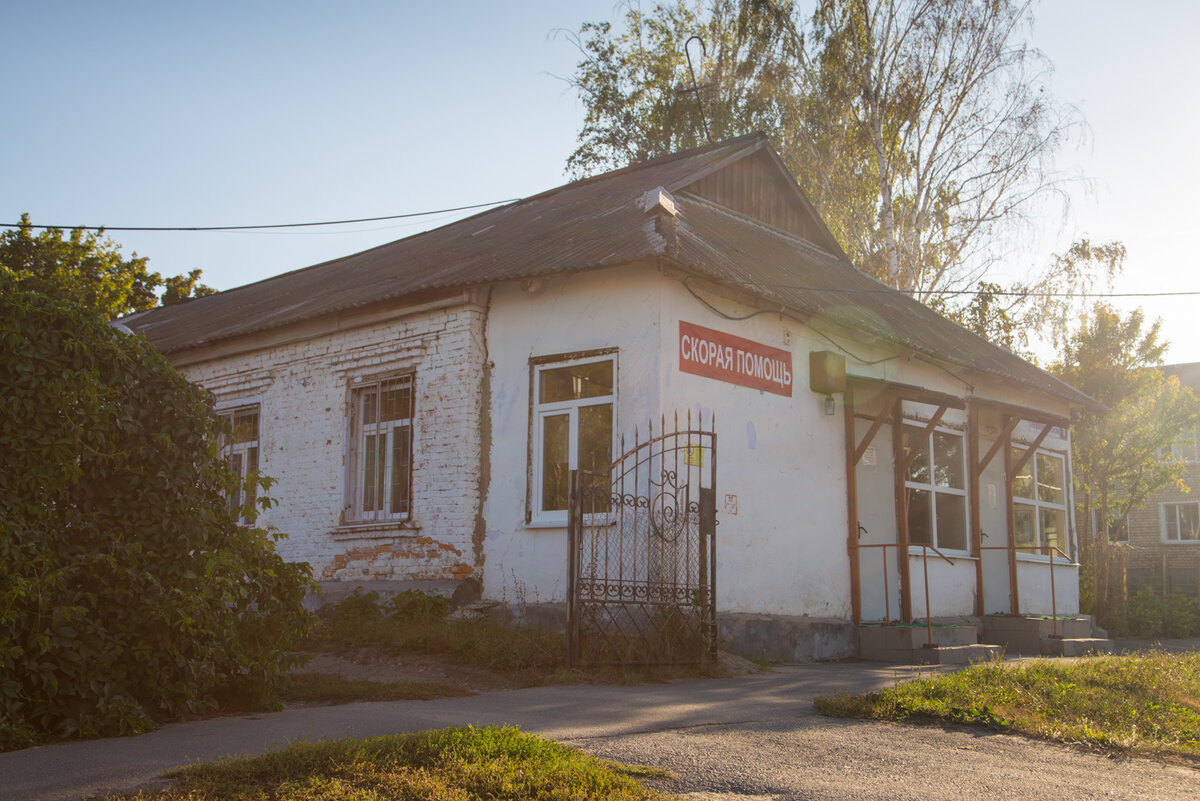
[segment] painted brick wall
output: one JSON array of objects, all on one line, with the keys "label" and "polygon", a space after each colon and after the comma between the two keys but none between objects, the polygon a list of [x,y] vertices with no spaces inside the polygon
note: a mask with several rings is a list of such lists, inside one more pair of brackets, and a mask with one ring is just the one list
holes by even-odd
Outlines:
[{"label": "painted brick wall", "polygon": [[[482,307],[461,305],[185,367],[183,372],[216,395],[218,408],[249,403],[260,403],[260,470],[278,481],[269,493],[279,504],[259,519],[289,535],[278,547],[287,560],[310,562],[316,579],[329,580],[466,578],[480,567],[471,539],[479,507],[481,373],[485,355]],[[345,496],[349,398],[354,379],[394,374],[414,374],[412,509],[409,521],[358,528],[341,524]]]}]

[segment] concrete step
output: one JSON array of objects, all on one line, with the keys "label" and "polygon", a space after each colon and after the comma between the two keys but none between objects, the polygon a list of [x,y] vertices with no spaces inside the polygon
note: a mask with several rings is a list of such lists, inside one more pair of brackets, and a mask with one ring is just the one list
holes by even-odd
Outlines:
[{"label": "concrete step", "polygon": [[1112,641],[1108,639],[1088,637],[1074,638],[1063,638],[1057,639],[1048,636],[1040,641],[1040,654],[1048,656],[1059,656],[1070,657],[1100,654],[1113,653],[1114,649]]},{"label": "concrete step", "polygon": [[1092,621],[1088,618],[1059,618],[1055,620],[1043,617],[988,616],[984,619],[980,638],[982,642],[1004,646],[1007,656],[1042,654],[1042,641],[1056,634],[1060,637],[1070,639],[1086,639],[1094,637]]},{"label": "concrete step", "polygon": [[[910,664],[939,664],[923,657],[923,652],[977,645],[976,627],[963,625],[934,625],[931,630],[921,625],[861,625],[856,628],[858,658],[872,661],[895,662]],[[925,648],[931,634],[936,648]]]},{"label": "concrete step", "polygon": [[974,644],[943,647],[931,649],[920,649],[927,661],[919,662],[923,664],[963,665],[996,660],[1002,658],[1003,650],[1000,646],[985,644]]}]

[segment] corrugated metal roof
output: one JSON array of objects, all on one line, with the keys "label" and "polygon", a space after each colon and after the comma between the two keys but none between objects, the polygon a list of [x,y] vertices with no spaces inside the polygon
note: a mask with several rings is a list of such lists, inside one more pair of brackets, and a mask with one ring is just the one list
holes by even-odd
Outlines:
[{"label": "corrugated metal roof", "polygon": [[399,241],[182,304],[132,315],[121,321],[168,353],[430,290],[468,286],[589,269],[667,255],[667,243],[654,229],[654,220],[637,201],[658,185],[676,193],[678,250],[670,256],[684,266],[748,290],[803,313],[820,314],[943,361],[1006,378],[1089,407],[1094,401],[1034,366],[953,324],[903,293],[895,292],[855,269],[840,253],[833,253],[685,192],[687,186],[718,169],[765,148],[778,161],[764,136],[755,134],[589,178]]}]

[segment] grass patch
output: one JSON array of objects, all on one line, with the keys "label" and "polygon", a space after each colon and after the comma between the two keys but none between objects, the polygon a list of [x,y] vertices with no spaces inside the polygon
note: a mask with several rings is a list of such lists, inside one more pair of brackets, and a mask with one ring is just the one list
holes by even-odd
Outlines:
[{"label": "grass patch", "polygon": [[280,689],[280,698],[286,703],[317,703],[340,704],[363,701],[431,700],[437,698],[458,697],[470,695],[469,691],[452,684],[439,682],[412,682],[406,681],[382,682],[348,679],[337,674],[313,673],[292,675],[288,684]]},{"label": "grass patch", "polygon": [[816,699],[817,710],[829,716],[980,725],[1056,740],[1150,755],[1181,757],[1190,762],[1200,762],[1200,654],[1171,654],[1156,652],[1142,655],[1094,657],[1073,662],[1043,661],[1011,666],[999,662],[976,665],[955,673],[904,683],[896,687],[859,696],[841,695]]},{"label": "grass patch", "polygon": [[468,727],[371,738],[299,743],[256,757],[194,765],[173,773],[174,787],[137,798],[177,801],[301,801],[357,801],[396,798],[436,801],[464,801],[468,799],[523,799],[646,801],[669,798],[638,783],[626,769],[510,727]]}]

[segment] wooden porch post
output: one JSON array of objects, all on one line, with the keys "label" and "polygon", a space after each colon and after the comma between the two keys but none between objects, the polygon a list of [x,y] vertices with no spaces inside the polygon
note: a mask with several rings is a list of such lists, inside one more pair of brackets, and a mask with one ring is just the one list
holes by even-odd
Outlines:
[{"label": "wooden porch post", "polygon": [[976,589],[975,596],[975,615],[980,617],[984,615],[984,586],[983,571],[980,483],[982,469],[979,457],[980,446],[979,437],[979,404],[972,399],[967,405],[968,429],[968,504],[970,511],[971,553],[975,558]]},{"label": "wooden porch post", "polygon": [[861,623],[861,599],[858,533],[857,465],[858,459],[855,426],[855,411],[853,387],[848,384],[843,394],[847,491],[848,535],[847,546],[850,563],[850,582],[852,617],[853,624]]},{"label": "wooden porch post", "polygon": [[902,415],[903,399],[897,398],[894,402],[892,414],[893,436],[894,490],[897,531],[897,563],[900,582],[901,620],[906,623],[913,622],[912,612],[907,497],[905,483],[903,425]]},{"label": "wooden porch post", "polygon": [[1015,530],[1015,510],[1013,496],[1014,483],[1013,478],[1013,463],[1012,458],[1010,417],[1005,415],[1004,458],[1006,515],[1008,534],[1008,551],[1010,590],[1010,615],[1019,617],[1019,606],[1016,553]]}]

